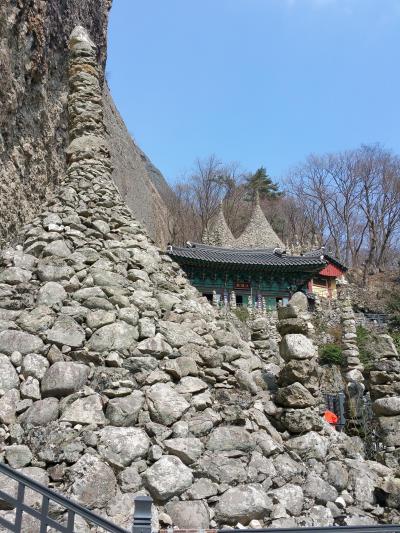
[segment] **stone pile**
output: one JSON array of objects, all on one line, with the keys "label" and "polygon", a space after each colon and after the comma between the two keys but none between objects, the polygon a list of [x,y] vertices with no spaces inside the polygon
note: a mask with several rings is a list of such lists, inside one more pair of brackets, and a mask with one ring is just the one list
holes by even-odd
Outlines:
[{"label": "stone pile", "polygon": [[318,394],[317,361],[318,351],[310,337],[304,334],[310,329],[307,325],[307,321],[304,317],[307,304],[306,296],[302,302],[302,296],[295,294],[294,302],[302,303],[303,310],[292,303],[278,309],[279,324],[278,329],[284,334],[280,343],[280,354],[284,362],[284,366],[279,375],[279,389],[276,394],[275,403],[282,408],[277,421],[282,425],[283,431],[287,430],[292,434],[298,434],[307,431],[321,431],[323,424],[317,405],[318,399],[314,396]]},{"label": "stone pile", "polygon": [[346,363],[346,380],[350,383],[354,382],[360,384],[364,383],[364,378],[363,374],[364,368],[359,358],[360,354],[357,344],[356,323],[354,312],[349,299],[344,299],[342,303],[341,310],[342,335],[343,353]]},{"label": "stone pile", "polygon": [[370,394],[373,402],[372,407],[375,414],[378,418],[382,434],[383,441],[386,447],[385,461],[389,466],[398,467],[400,455],[400,359],[392,339],[388,334],[377,335],[374,345],[374,353],[375,357],[368,372],[370,384]]},{"label": "stone pile", "polygon": [[[251,341],[244,340],[231,322],[223,318],[188,282],[180,268],[158,250],[121,200],[111,179],[107,146],[104,142],[95,49],[84,29],[76,28],[71,37],[70,94],[69,103],[71,142],[68,152],[69,170],[54,199],[44,206],[42,214],[23,229],[14,245],[1,252],[0,296],[0,460],[67,495],[126,528],[131,526],[134,497],[149,493],[155,501],[154,512],[161,525],[198,528],[240,524],[252,527],[267,527],[398,522],[400,517],[397,509],[400,492],[393,469],[364,459],[361,443],[335,431],[318,418],[311,401],[315,355],[306,338],[312,329],[304,313],[292,318],[293,306],[281,311],[280,333],[284,338],[280,353],[287,363],[275,372],[285,392],[270,390],[265,361]],[[0,478],[1,489],[15,494],[15,485],[8,478]],[[32,518],[23,524],[23,532],[38,530]],[[0,516],[13,514],[0,500]],[[301,430],[297,423],[303,414],[306,420]],[[37,508],[41,503],[34,499],[30,503]],[[81,531],[91,531],[84,523]]]}]

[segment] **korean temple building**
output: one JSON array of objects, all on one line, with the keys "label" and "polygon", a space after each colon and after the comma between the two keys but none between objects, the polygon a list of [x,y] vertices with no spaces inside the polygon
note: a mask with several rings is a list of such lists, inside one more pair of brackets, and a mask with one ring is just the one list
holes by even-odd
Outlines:
[{"label": "korean temple building", "polygon": [[304,292],[311,298],[315,295],[332,298],[336,298],[336,281],[342,277],[347,268],[332,256],[325,254],[323,249],[312,250],[302,254],[287,253],[283,244],[264,215],[257,198],[254,204],[250,220],[244,231],[238,238],[234,237],[224,217],[222,205],[216,215],[210,222],[203,236],[203,243],[189,243],[185,246],[169,246],[168,253],[183,269],[194,286],[211,301],[218,304],[228,303],[272,310],[279,304],[286,304],[292,295],[298,291]]}]

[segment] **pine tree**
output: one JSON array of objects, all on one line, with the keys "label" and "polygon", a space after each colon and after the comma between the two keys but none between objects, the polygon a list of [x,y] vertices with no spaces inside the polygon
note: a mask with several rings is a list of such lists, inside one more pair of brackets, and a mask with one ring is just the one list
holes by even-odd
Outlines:
[{"label": "pine tree", "polygon": [[246,179],[246,184],[245,186],[248,192],[248,200],[253,200],[257,191],[258,191],[260,198],[276,198],[282,196],[282,192],[278,190],[279,188],[278,184],[274,183],[268,174],[265,167],[259,167],[254,174],[250,174]]}]

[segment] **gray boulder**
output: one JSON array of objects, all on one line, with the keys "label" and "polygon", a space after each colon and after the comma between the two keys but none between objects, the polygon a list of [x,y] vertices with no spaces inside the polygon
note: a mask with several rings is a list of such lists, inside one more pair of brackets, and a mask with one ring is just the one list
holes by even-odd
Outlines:
[{"label": "gray boulder", "polygon": [[207,449],[214,451],[222,451],[239,450],[247,452],[254,449],[256,444],[250,433],[244,428],[240,426],[221,426],[214,429],[210,435],[207,444]]},{"label": "gray boulder", "polygon": [[289,439],[286,443],[286,447],[295,452],[305,459],[314,458],[323,461],[327,454],[329,447],[329,440],[325,437],[313,431],[311,431],[303,435]]},{"label": "gray boulder", "polygon": [[18,267],[10,267],[3,270],[0,274],[0,283],[6,283],[12,285],[16,285],[29,282],[32,276],[32,272]]},{"label": "gray boulder", "polygon": [[1,332],[0,333],[0,353],[10,355],[14,352],[19,352],[23,355],[30,353],[42,352],[44,346],[43,341],[39,337],[22,331],[12,330],[6,330]]},{"label": "gray boulder", "polygon": [[86,322],[89,328],[93,330],[97,329],[103,326],[110,324],[114,322],[116,318],[116,313],[112,311],[108,311],[100,309],[98,310],[92,310],[87,313],[86,318]]},{"label": "gray boulder", "polygon": [[280,417],[280,421],[287,430],[292,433],[302,433],[310,431],[320,431],[323,426],[323,421],[321,416],[311,408],[306,408],[302,409],[291,409],[284,412]]},{"label": "gray boulder", "polygon": [[47,398],[33,403],[33,405],[20,417],[22,426],[43,426],[48,424],[52,421],[57,420],[59,413],[59,401],[55,398]]},{"label": "gray boulder", "polygon": [[55,320],[55,316],[52,310],[48,306],[44,305],[39,305],[39,306],[30,311],[23,311],[17,320],[18,325],[24,330],[30,333],[34,334],[46,330],[52,326]]},{"label": "gray boulder", "polygon": [[329,484],[336,488],[340,492],[348,487],[349,479],[348,469],[344,464],[338,461],[329,461],[327,465],[328,480]]},{"label": "gray boulder", "polygon": [[20,399],[20,394],[18,390],[14,388],[5,392],[5,393],[0,399],[0,423],[4,424],[9,425],[15,422],[16,418],[16,413],[17,405]]},{"label": "gray boulder", "polygon": [[42,393],[43,397],[53,397],[60,398],[64,396],[67,396],[77,391],[84,386],[89,375],[90,369],[85,365],[73,362],[55,362],[46,372],[41,383]]},{"label": "gray boulder", "polygon": [[119,484],[122,492],[137,492],[141,488],[142,484],[142,479],[140,475],[136,466],[129,466],[120,472],[118,476]]},{"label": "gray boulder", "polygon": [[272,508],[272,502],[260,485],[243,485],[237,487],[229,488],[220,498],[215,509],[216,518],[220,522],[233,525],[239,522],[246,526],[252,519],[262,519],[269,513]]},{"label": "gray boulder", "polygon": [[136,345],[136,342],[139,336],[137,327],[129,325],[128,323],[121,321],[106,325],[95,331],[95,332],[87,343],[86,346],[88,350],[101,352],[108,351],[121,351],[126,350]]},{"label": "gray boulder", "polygon": [[163,456],[149,468],[145,472],[143,476],[144,482],[149,491],[155,500],[162,502],[182,493],[192,485],[193,477],[191,470],[181,462],[180,458],[173,456]]},{"label": "gray boulder", "polygon": [[164,441],[164,445],[169,453],[178,457],[186,464],[188,465],[193,463],[202,455],[204,447],[200,440],[196,438],[190,437],[192,438],[176,438],[168,439]]},{"label": "gray boulder", "polygon": [[316,348],[310,339],[308,339],[305,335],[297,333],[291,333],[284,336],[280,344],[280,354],[282,358],[286,361],[290,361],[292,359],[309,359],[316,356]]},{"label": "gray boulder", "polygon": [[28,446],[15,444],[14,445],[8,446],[5,451],[5,458],[7,462],[12,468],[17,469],[22,468],[29,465],[33,457],[31,452]]},{"label": "gray boulder", "polygon": [[52,306],[61,304],[67,297],[67,294],[64,288],[61,284],[54,282],[46,282],[40,289],[38,293],[37,302],[40,305]]},{"label": "gray boulder", "polygon": [[300,486],[292,484],[287,484],[279,488],[272,490],[269,494],[273,499],[277,503],[283,506],[291,515],[296,516],[300,515],[302,511],[304,500],[304,496],[302,488]]},{"label": "gray boulder", "polygon": [[139,428],[131,428],[107,426],[98,433],[100,438],[98,446],[98,450],[100,454],[106,461],[112,465],[120,468],[129,466],[133,461],[146,455],[148,451],[150,443],[149,439],[143,429]]},{"label": "gray boulder", "polygon": [[383,416],[379,418],[379,422],[383,435],[384,442],[388,446],[400,446],[400,416]]},{"label": "gray boulder", "polygon": [[290,299],[289,304],[294,306],[298,308],[299,310],[303,311],[307,311],[308,309],[308,300],[306,295],[302,292],[298,291],[299,292],[294,293],[292,297]]},{"label": "gray boulder", "polygon": [[159,321],[159,329],[162,334],[166,340],[168,344],[172,346],[178,348],[187,344],[191,343],[199,345],[204,345],[206,344],[203,338],[191,329],[190,324],[180,324],[172,322],[167,322]]},{"label": "gray boulder", "polygon": [[151,417],[154,421],[168,426],[179,420],[184,413],[189,409],[190,405],[185,399],[174,390],[170,384],[166,383],[158,383],[152,386],[151,386],[147,394],[147,401]]},{"label": "gray boulder", "polygon": [[320,477],[314,474],[310,474],[307,479],[303,489],[305,495],[314,499],[319,503],[325,504],[330,501],[334,502],[338,496],[337,490],[327,482]]},{"label": "gray boulder", "polygon": [[166,342],[160,334],[158,334],[153,337],[144,340],[139,343],[136,348],[143,354],[149,354],[160,359],[171,354],[172,350],[171,346]]},{"label": "gray boulder", "polygon": [[210,525],[210,518],[208,508],[203,501],[179,501],[175,502],[169,502],[166,506],[166,511],[171,518],[174,526],[180,529],[207,529]]},{"label": "gray boulder", "polygon": [[71,317],[67,315],[59,315],[52,328],[47,333],[47,340],[56,344],[69,346],[75,348],[82,346],[85,339],[85,332],[81,326]]},{"label": "gray boulder", "polygon": [[400,415],[400,397],[393,396],[393,397],[380,398],[374,402],[372,406],[374,413],[378,416],[393,416]]},{"label": "gray boulder", "polygon": [[140,391],[134,391],[130,394],[120,398],[113,398],[107,403],[106,412],[106,416],[112,426],[126,427],[135,425],[144,403],[144,394]]},{"label": "gray boulder", "polygon": [[117,482],[113,470],[105,463],[95,456],[90,454],[85,454],[68,470],[68,475],[72,483],[71,488],[71,495],[81,504],[90,509],[98,509],[105,508],[116,494]]},{"label": "gray boulder", "polygon": [[49,366],[47,358],[37,354],[26,354],[22,361],[21,370],[22,374],[26,377],[31,376],[39,380],[41,380],[45,374]]},{"label": "gray boulder", "polygon": [[38,400],[41,399],[41,394],[39,380],[31,376],[29,376],[26,380],[21,383],[20,388],[21,398],[26,399]]},{"label": "gray boulder", "polygon": [[[17,373],[9,358],[7,356],[0,354],[0,389],[7,391],[12,389],[18,387],[19,383],[19,378]],[[1,340],[0,343],[0,349],[4,349],[1,346]]]},{"label": "gray boulder", "polygon": [[93,394],[86,397],[77,399],[65,409],[61,416],[61,420],[70,422],[74,424],[89,424],[106,425],[106,419],[103,412],[103,405],[100,396],[97,394]]},{"label": "gray boulder", "polygon": [[309,391],[300,383],[296,382],[286,387],[280,388],[279,389],[276,395],[276,404],[285,407],[295,407],[302,408],[312,406],[316,403],[315,399]]}]

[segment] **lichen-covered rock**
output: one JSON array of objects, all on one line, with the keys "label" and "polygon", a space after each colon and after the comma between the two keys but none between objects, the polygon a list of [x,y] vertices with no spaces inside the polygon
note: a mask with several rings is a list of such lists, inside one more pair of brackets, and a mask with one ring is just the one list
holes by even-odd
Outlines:
[{"label": "lichen-covered rock", "polygon": [[59,413],[59,401],[55,398],[48,398],[34,402],[32,406],[20,417],[22,425],[29,427],[30,426],[42,426],[46,425],[52,421],[57,420]]},{"label": "lichen-covered rock", "polygon": [[96,330],[86,345],[87,350],[101,352],[114,350],[118,351],[127,350],[134,347],[139,336],[137,327],[130,325],[122,321],[106,325]]},{"label": "lichen-covered rock", "polygon": [[242,427],[236,426],[221,426],[213,430],[210,435],[207,444],[207,448],[213,451],[224,451],[237,450],[248,451],[255,448],[255,442],[250,433]]},{"label": "lichen-covered rock", "polygon": [[165,440],[164,444],[167,450],[170,454],[178,457],[187,465],[195,462],[202,454],[204,447],[202,443],[199,439],[187,437],[188,438],[174,438]]},{"label": "lichen-covered rock", "polygon": [[304,335],[295,333],[289,333],[283,337],[282,341],[280,345],[280,354],[282,358],[286,361],[290,361],[292,359],[297,359],[301,360],[306,359],[310,359],[316,355],[316,349],[311,340]]},{"label": "lichen-covered rock", "polygon": [[67,315],[59,315],[52,328],[48,331],[47,336],[48,341],[60,345],[65,345],[76,348],[81,347],[85,339],[85,333],[82,327],[71,317]]},{"label": "lichen-covered rock", "polygon": [[272,490],[269,494],[272,498],[274,502],[278,503],[293,516],[299,516],[303,508],[304,498],[303,490],[300,486],[291,484],[287,484],[279,488]]},{"label": "lichen-covered rock", "polygon": [[157,383],[150,388],[147,394],[147,400],[149,409],[151,416],[154,421],[168,426],[179,420],[184,413],[189,409],[190,405],[183,396],[179,395],[169,383]]},{"label": "lichen-covered rock", "polygon": [[36,353],[42,351],[44,344],[40,337],[21,331],[13,330],[0,331],[0,353],[10,355],[14,352],[19,352],[24,355],[30,353]]},{"label": "lichen-covered rock", "polygon": [[253,485],[245,485],[237,487],[230,488],[222,495],[215,509],[217,519],[223,523],[232,524],[239,522],[246,525],[253,519],[261,519],[265,517],[272,508],[272,500],[266,494],[261,486]]},{"label": "lichen-covered rock", "polygon": [[201,501],[185,501],[179,502],[171,502],[166,505],[166,511],[171,518],[174,526],[178,527],[180,529],[192,529],[197,528],[205,529],[209,528],[210,520],[209,512],[206,505]]},{"label": "lichen-covered rock", "polygon": [[15,369],[10,360],[7,356],[0,354],[0,388],[6,391],[14,388],[19,385],[19,380],[18,375]]},{"label": "lichen-covered rock", "polygon": [[93,394],[86,397],[77,399],[62,412],[61,420],[70,422],[74,424],[92,424],[103,425],[107,422],[103,410],[103,404],[99,395],[97,394]]},{"label": "lichen-covered rock", "polygon": [[128,428],[108,426],[100,431],[98,449],[101,456],[110,464],[119,467],[127,467],[136,459],[143,457],[147,454],[149,448],[150,442],[145,432],[139,428]]},{"label": "lichen-covered rock", "polygon": [[299,383],[294,383],[286,387],[279,389],[276,396],[276,404],[286,407],[295,407],[302,408],[311,406],[316,404],[316,400],[305,387]]},{"label": "lichen-covered rock", "polygon": [[133,391],[132,393],[126,396],[109,400],[106,409],[106,416],[112,426],[121,426],[123,427],[132,426],[136,424],[139,413],[140,413],[144,403],[144,394],[140,391]]},{"label": "lichen-covered rock", "polygon": [[178,457],[172,456],[163,456],[144,473],[144,480],[146,486],[156,501],[162,502],[167,500],[176,495],[180,494],[191,486],[193,479],[193,475],[190,469],[182,463]]},{"label": "lichen-covered rock", "polygon": [[8,464],[13,468],[17,469],[25,467],[29,465],[33,457],[32,453],[28,446],[15,444],[10,446],[6,448],[5,453],[5,458]]},{"label": "lichen-covered rock", "polygon": [[61,304],[67,297],[67,294],[64,288],[60,283],[52,282],[48,282],[43,285],[40,289],[38,293],[37,303],[40,305],[52,306]]},{"label": "lichen-covered rock", "polygon": [[89,368],[85,365],[77,363],[60,361],[53,364],[46,372],[43,377],[41,385],[42,393],[43,397],[53,397],[60,398],[71,394],[79,390],[85,383],[89,375]]},{"label": "lichen-covered rock", "polygon": [[49,366],[47,358],[37,354],[28,354],[23,358],[21,368],[22,374],[26,377],[31,376],[39,380],[41,380],[45,374]]},{"label": "lichen-covered rock", "polygon": [[109,466],[94,455],[86,454],[75,463],[69,470],[68,475],[72,482],[71,489],[71,495],[80,503],[90,509],[98,509],[106,506],[116,493],[117,482],[113,470]]}]

